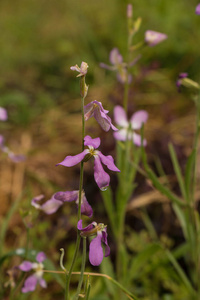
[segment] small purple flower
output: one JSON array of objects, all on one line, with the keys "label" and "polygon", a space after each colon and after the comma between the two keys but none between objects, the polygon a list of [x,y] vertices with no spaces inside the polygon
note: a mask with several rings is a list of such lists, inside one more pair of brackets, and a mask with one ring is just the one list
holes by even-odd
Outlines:
[{"label": "small purple flower", "polygon": [[200,2],[196,7],[195,13],[198,15],[200,15]]},{"label": "small purple flower", "polygon": [[150,30],[147,30],[145,33],[145,41],[148,45],[149,46],[154,46],[158,44],[166,39],[167,39],[167,35],[163,33],[158,32]]},{"label": "small purple flower", "polygon": [[[146,122],[148,118],[148,114],[145,110],[141,110],[133,114],[129,122],[127,118],[125,110],[120,106],[116,106],[114,109],[114,117],[116,124],[120,126],[121,128],[118,132],[114,132],[114,135],[115,139],[122,141],[131,140],[133,140],[133,143],[138,146],[141,146],[142,140],[141,142],[141,136],[133,131],[142,128],[142,124]],[[145,139],[143,141],[145,147],[147,143]]]},{"label": "small purple flower", "polygon": [[185,73],[180,73],[178,77],[178,80],[176,81],[176,85],[178,89],[179,93],[181,88],[182,83],[182,79],[188,77],[188,73],[184,72]]},{"label": "small purple flower", "polygon": [[29,276],[25,281],[22,290],[23,294],[24,293],[30,292],[35,290],[37,283],[39,283],[41,287],[46,288],[47,286],[46,282],[43,278],[42,279],[44,266],[42,262],[46,259],[46,254],[45,256],[44,252],[39,252],[36,257],[36,259],[37,263],[33,263],[29,261],[23,261],[19,266],[19,268],[21,271],[28,272],[31,270],[35,271],[34,272],[34,274]]},{"label": "small purple flower", "polygon": [[7,116],[7,112],[5,108],[1,107],[0,108],[0,121],[6,121],[8,117]]},{"label": "small purple flower", "polygon": [[[66,191],[64,192],[60,191],[52,195],[51,199],[46,201],[45,203],[41,205],[37,203],[40,202],[43,198],[44,200],[44,195],[40,195],[32,199],[31,204],[37,209],[41,210],[47,214],[52,214],[56,212],[59,208],[61,206],[66,202],[72,202],[74,201],[77,205],[78,207],[79,199],[79,192],[80,191],[77,190],[73,191]],[[83,192],[82,190],[81,199],[81,213],[89,217],[93,216],[93,211],[85,196],[84,190]]]},{"label": "small purple flower", "polygon": [[16,163],[20,162],[25,160],[25,156],[20,154],[19,155],[15,154],[6,146],[5,145],[4,143],[5,141],[4,137],[1,134],[0,137],[0,148],[2,151],[2,152],[6,153],[11,160]]},{"label": "small purple flower", "polygon": [[118,131],[118,129],[112,124],[111,119],[108,115],[107,115],[109,111],[104,109],[101,102],[95,100],[84,106],[84,117],[86,121],[90,118],[93,117],[95,118],[98,123],[99,123],[103,130],[108,131],[111,127],[114,131]]},{"label": "small purple flower", "polygon": [[76,64],[75,66],[71,66],[70,68],[71,70],[79,72],[79,76],[78,74],[77,77],[84,76],[87,74],[88,64],[86,62],[82,62],[80,67]]},{"label": "small purple flower", "polygon": [[[89,251],[89,259],[90,263],[94,266],[99,266],[103,260],[103,256],[107,257],[108,256],[110,255],[110,247],[108,246],[107,237],[107,230],[106,226],[102,223],[97,224],[96,222],[93,222],[83,229],[82,224],[82,220],[79,220],[77,225],[77,229],[81,231],[80,235],[84,237],[93,236],[91,235],[96,235],[96,237],[90,242]],[[105,254],[103,253],[102,242],[105,244]]]},{"label": "small purple flower", "polygon": [[129,84],[131,82],[132,78],[132,77],[127,71],[127,66],[133,66],[139,60],[140,56],[140,55],[129,64],[123,62],[123,58],[118,49],[116,48],[115,48],[111,50],[109,59],[111,64],[112,64],[111,66],[103,63],[100,63],[100,66],[103,68],[113,71],[117,71],[117,78],[119,82],[124,83],[128,80]]},{"label": "small purple flower", "polygon": [[101,190],[105,190],[107,186],[109,186],[110,181],[110,177],[104,170],[102,166],[102,163],[107,166],[107,168],[111,170],[116,172],[120,172],[120,170],[116,167],[114,163],[114,159],[110,155],[106,156],[103,155],[100,151],[96,150],[100,145],[100,138],[98,138],[92,139],[89,135],[84,137],[84,145],[89,147],[88,148],[90,149],[86,149],[82,152],[81,153],[74,156],[67,156],[62,162],[57,164],[58,165],[62,165],[66,167],[70,167],[75,165],[81,162],[82,161],[86,162],[87,161],[92,157],[94,157],[94,177],[97,184]]}]

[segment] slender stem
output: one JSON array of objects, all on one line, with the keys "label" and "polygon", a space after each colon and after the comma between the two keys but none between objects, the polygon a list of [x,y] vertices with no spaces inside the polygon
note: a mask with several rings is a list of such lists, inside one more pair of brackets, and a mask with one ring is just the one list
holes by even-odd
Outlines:
[{"label": "slender stem", "polygon": [[83,237],[83,247],[82,262],[81,271],[80,275],[79,282],[76,295],[75,296],[74,300],[78,300],[79,296],[79,295],[81,291],[83,280],[85,267],[86,257],[86,237]]},{"label": "slender stem", "polygon": [[[103,277],[109,280],[114,284],[120,288],[127,296],[130,299],[134,300],[138,300],[138,298],[125,288],[118,282],[114,279],[106,274],[100,273],[96,273],[84,272],[83,276],[88,276]],[[56,271],[48,270],[44,270],[44,272],[51,273],[61,274],[65,274],[65,272],[63,271]],[[80,272],[73,272],[70,274],[75,275],[79,275],[82,273]]]}]

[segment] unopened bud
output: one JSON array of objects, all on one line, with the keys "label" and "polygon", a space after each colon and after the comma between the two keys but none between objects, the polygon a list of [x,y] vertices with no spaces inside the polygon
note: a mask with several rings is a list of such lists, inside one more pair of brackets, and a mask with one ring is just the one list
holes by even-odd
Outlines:
[{"label": "unopened bud", "polygon": [[128,4],[127,7],[127,18],[132,18],[133,15],[132,4]]}]

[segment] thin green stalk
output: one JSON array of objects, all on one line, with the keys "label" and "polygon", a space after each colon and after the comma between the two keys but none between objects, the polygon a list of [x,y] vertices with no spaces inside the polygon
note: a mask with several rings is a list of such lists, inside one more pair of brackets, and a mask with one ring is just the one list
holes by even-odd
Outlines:
[{"label": "thin green stalk", "polygon": [[86,259],[86,237],[83,237],[83,247],[82,260],[81,273],[79,278],[79,282],[76,295],[75,296],[74,300],[78,300],[79,296],[79,295],[81,291],[83,280],[85,267]]}]

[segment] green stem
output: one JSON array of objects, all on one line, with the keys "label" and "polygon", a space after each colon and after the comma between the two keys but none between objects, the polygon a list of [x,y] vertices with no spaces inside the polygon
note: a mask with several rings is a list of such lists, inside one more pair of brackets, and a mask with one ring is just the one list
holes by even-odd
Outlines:
[{"label": "green stem", "polygon": [[82,261],[81,272],[79,280],[79,282],[76,295],[75,296],[74,300],[78,300],[79,296],[79,295],[81,291],[84,275],[85,268],[86,258],[86,237],[83,237],[83,248]]}]

